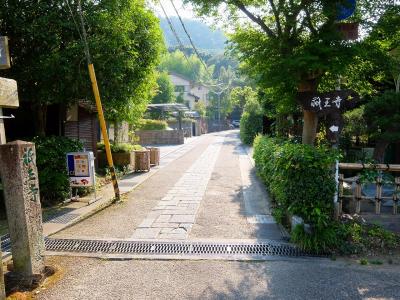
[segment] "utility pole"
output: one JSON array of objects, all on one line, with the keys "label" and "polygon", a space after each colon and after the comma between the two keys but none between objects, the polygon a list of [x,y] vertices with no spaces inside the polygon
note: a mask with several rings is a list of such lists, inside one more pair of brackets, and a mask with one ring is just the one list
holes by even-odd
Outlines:
[{"label": "utility pole", "polygon": [[82,34],[82,38],[84,45],[85,53],[87,60],[89,73],[96,104],[101,129],[104,141],[106,155],[111,175],[115,196],[115,200],[118,201],[120,200],[120,193],[117,179],[113,162],[108,134],[101,101],[99,90],[95,73],[94,65],[93,65],[87,41],[87,35],[84,22],[83,17],[82,9],[80,0],[78,0],[78,9],[81,25]]}]

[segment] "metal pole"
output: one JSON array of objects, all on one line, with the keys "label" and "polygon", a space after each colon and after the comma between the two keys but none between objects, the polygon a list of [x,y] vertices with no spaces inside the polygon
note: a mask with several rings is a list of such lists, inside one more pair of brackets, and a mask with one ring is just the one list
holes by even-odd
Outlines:
[{"label": "metal pole", "polygon": [[96,78],[95,71],[94,67],[92,63],[88,45],[87,42],[87,35],[85,27],[82,12],[81,3],[82,2],[78,1],[78,7],[81,24],[85,52],[88,64],[88,68],[91,82],[96,104],[101,129],[104,141],[106,155],[110,171],[116,200],[120,200],[120,193],[117,179],[113,162],[106,124],[103,111],[100,95]]}]

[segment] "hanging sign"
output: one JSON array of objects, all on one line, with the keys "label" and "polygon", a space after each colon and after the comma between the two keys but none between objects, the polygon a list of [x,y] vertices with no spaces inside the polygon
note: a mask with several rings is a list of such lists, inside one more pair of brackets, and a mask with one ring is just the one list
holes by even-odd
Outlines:
[{"label": "hanging sign", "polygon": [[93,152],[72,152],[67,154],[67,166],[68,174],[70,181],[70,187],[84,187],[93,186],[95,183],[95,178],[94,157]]},{"label": "hanging sign", "polygon": [[9,50],[8,45],[8,37],[4,36],[0,36],[0,69],[7,69],[11,67],[10,60]]},{"label": "hanging sign", "polygon": [[326,93],[306,92],[300,92],[297,97],[298,101],[302,105],[303,109],[315,112],[319,116],[325,116],[329,114],[336,113],[341,113],[347,110],[354,108],[356,104],[359,99],[359,95],[351,90],[342,90],[340,91],[335,91]]},{"label": "hanging sign", "polygon": [[342,114],[346,111],[355,108],[357,103],[360,99],[358,94],[351,90],[342,90],[340,91],[335,91],[326,93],[306,92],[302,92],[298,93],[297,100],[302,106],[304,110],[312,111],[316,113],[318,117],[324,117],[327,124],[327,132],[326,132],[328,140],[334,143],[338,143],[339,137],[344,125]]}]

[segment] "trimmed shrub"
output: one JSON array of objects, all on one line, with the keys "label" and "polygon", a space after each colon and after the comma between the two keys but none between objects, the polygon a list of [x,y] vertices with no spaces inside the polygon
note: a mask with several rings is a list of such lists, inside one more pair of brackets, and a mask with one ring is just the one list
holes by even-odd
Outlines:
[{"label": "trimmed shrub", "polygon": [[338,153],[326,147],[315,148],[309,145],[297,144],[290,142],[258,135],[254,142],[254,157],[259,175],[267,186],[274,199],[279,210],[280,219],[283,220],[282,211],[292,215],[297,215],[303,218],[304,222],[312,226],[312,234],[305,233],[303,228],[295,230],[293,237],[296,242],[305,241],[304,235],[309,235],[308,243],[298,243],[306,249],[321,252],[337,246],[337,240],[332,227],[334,209],[333,204],[333,199],[336,189],[336,183],[334,177],[333,165],[338,157]]},{"label": "trimmed shrub", "polygon": [[166,130],[168,127],[167,121],[159,120],[144,119],[140,121],[139,129],[142,130]]},{"label": "trimmed shrub", "polygon": [[262,109],[259,103],[255,100],[249,100],[249,102],[245,104],[244,110],[240,122],[240,136],[243,143],[250,145],[254,142],[253,141],[257,134],[261,133],[263,128],[263,118]]},{"label": "trimmed shrub", "polygon": [[[139,145],[135,145],[127,143],[120,143],[116,144],[112,143],[110,144],[111,152],[114,153],[127,153],[131,152],[135,150],[142,150],[143,147]],[[97,149],[100,151],[105,151],[105,147],[104,143],[97,143]]]},{"label": "trimmed shrub", "polygon": [[68,198],[70,189],[66,166],[66,153],[70,152],[81,151],[83,148],[82,142],[64,137],[56,136],[52,136],[50,137],[35,137],[33,140],[36,146],[36,162],[38,170],[41,201],[45,206],[61,202]]}]

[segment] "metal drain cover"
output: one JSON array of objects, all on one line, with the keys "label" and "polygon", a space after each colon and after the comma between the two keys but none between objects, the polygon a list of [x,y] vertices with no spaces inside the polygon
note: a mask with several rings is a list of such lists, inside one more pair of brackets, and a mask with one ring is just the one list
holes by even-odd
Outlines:
[{"label": "metal drain cover", "polygon": [[294,246],[287,243],[281,243],[274,241],[248,242],[222,243],[215,242],[173,241],[169,242],[151,241],[98,240],[62,239],[57,239],[47,238],[45,241],[47,251],[54,252],[67,252],[85,254],[109,254],[133,256],[178,256],[183,258],[188,257],[194,257],[203,258],[201,257],[217,258],[226,257],[239,259],[243,257],[260,259],[270,257],[299,257],[310,256]]}]

